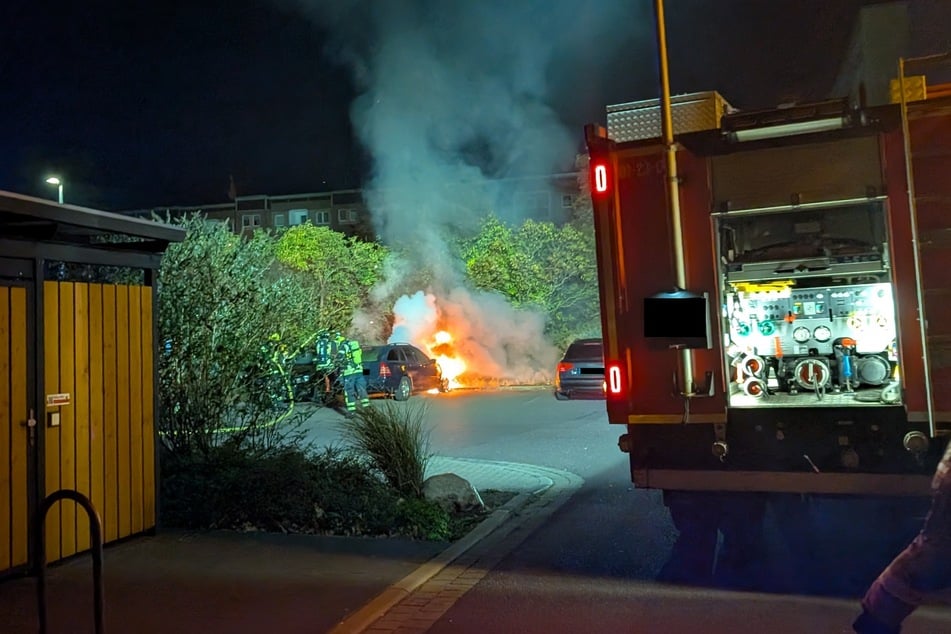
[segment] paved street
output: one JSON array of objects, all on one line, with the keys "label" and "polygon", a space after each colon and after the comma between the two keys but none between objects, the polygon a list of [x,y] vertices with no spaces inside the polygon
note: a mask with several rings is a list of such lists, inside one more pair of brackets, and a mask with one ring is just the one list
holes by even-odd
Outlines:
[{"label": "paved street", "polygon": [[[161,533],[108,547],[105,556],[106,631],[123,633],[288,632],[621,632],[725,634],[740,631],[786,634],[846,632],[857,609],[857,595],[748,592],[659,584],[654,579],[676,536],[657,492],[636,490],[630,484],[624,458],[614,445],[617,431],[605,422],[602,402],[557,402],[544,390],[469,392],[420,398],[417,404],[428,403],[435,455],[428,473],[455,472],[479,488],[509,490],[519,494],[461,541],[451,544],[391,539],[336,538],[231,532]],[[82,556],[49,569],[50,632],[92,633],[91,571],[88,557]],[[35,581],[22,579],[0,584],[0,631],[11,634],[36,632]],[[906,634],[951,633],[951,608],[927,607],[909,619]],[[338,441],[337,413],[323,410],[311,415],[309,435],[318,443]],[[865,526],[855,523],[845,528],[857,536]]]}]

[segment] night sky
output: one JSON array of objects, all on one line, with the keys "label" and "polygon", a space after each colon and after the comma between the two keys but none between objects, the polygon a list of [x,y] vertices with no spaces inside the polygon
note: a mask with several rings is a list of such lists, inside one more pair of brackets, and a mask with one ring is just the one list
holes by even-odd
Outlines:
[{"label": "night sky", "polygon": [[[454,33],[452,20],[472,18],[447,8],[464,0],[404,2],[273,0],[172,0],[152,3],[111,1],[65,2],[6,0],[0,7],[0,189],[55,198],[54,188],[42,181],[52,173],[64,178],[66,202],[108,209],[227,202],[231,174],[239,194],[279,194],[361,187],[375,162],[351,122],[351,103],[369,86],[362,64],[378,48],[376,38],[394,23],[379,8],[420,5],[399,28]],[[667,23],[673,93],[718,89],[732,105],[746,109],[825,97],[835,79],[861,0],[667,0]],[[545,103],[580,150],[583,123],[604,120],[604,104],[658,96],[652,3],[648,0],[484,1],[480,20],[505,22],[505,28],[474,31],[474,50],[492,58],[493,36],[521,39],[524,48],[551,47],[544,63],[543,84],[530,94]],[[476,83],[494,70],[470,65],[459,71],[472,74]],[[412,90],[439,91],[423,82]],[[554,15],[556,4],[566,13],[565,21]],[[468,144],[479,151],[477,134]]]}]

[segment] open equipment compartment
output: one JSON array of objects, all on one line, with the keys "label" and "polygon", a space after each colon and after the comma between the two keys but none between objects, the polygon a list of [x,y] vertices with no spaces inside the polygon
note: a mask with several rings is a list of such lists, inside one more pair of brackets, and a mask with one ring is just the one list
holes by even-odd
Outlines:
[{"label": "open equipment compartment", "polygon": [[864,406],[899,404],[896,311],[888,258],[888,241],[884,201],[872,199],[864,202],[810,209],[753,210],[715,214],[722,295],[722,320],[729,405],[734,407],[807,406]]}]

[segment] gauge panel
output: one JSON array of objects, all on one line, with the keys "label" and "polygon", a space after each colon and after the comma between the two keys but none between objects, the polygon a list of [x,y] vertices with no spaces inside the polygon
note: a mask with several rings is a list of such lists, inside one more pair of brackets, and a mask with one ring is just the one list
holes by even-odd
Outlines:
[{"label": "gauge panel", "polygon": [[833,354],[833,342],[844,337],[855,339],[858,353],[877,353],[886,350],[897,338],[894,302],[891,283],[880,283],[804,288],[789,287],[783,290],[771,290],[727,293],[725,297],[725,315],[731,343],[761,355],[782,355]]}]

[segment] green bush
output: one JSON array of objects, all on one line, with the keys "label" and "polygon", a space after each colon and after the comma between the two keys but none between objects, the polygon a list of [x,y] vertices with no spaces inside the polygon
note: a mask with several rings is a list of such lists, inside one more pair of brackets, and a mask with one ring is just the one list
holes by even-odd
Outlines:
[{"label": "green bush", "polygon": [[412,498],[421,498],[426,465],[432,455],[430,451],[430,433],[424,424],[426,413],[425,401],[416,400],[408,403],[380,402],[377,406],[361,409],[354,418],[346,419],[341,425],[341,431],[349,447],[357,454],[365,458],[369,463],[398,494]]},{"label": "green bush", "polygon": [[450,540],[452,536],[451,519],[449,514],[437,503],[421,498],[407,498],[398,507],[399,514],[398,519],[402,528],[401,533],[412,537],[436,541],[445,541]]},{"label": "green bush", "polygon": [[163,458],[161,524],[168,527],[246,529],[284,532],[353,535],[425,534],[423,530],[412,525],[405,512],[400,509],[400,498],[361,461],[339,448],[328,448],[319,453],[308,453],[300,449],[287,447],[254,452],[221,446],[208,452],[176,453],[167,452]]},{"label": "green bush", "polygon": [[158,327],[162,346],[158,361],[161,442],[168,448],[185,452],[208,450],[224,441],[265,446],[275,439],[267,430],[290,419],[294,402],[287,397],[290,361],[316,331],[313,306],[308,300],[307,290],[297,278],[281,275],[274,254],[274,239],[261,231],[246,239],[233,233],[226,225],[206,221],[199,215],[181,221],[188,234],[183,242],[170,245],[163,258],[159,278]]},{"label": "green bush", "polygon": [[433,502],[421,498],[400,496],[384,482],[372,466],[349,450],[334,446],[315,453],[291,447],[254,451],[228,445],[206,452],[196,451],[189,454],[164,450],[160,512],[161,526],[194,529],[226,529],[353,536],[398,536],[438,541],[452,541],[462,537],[493,510],[512,498],[513,493],[488,490],[481,492],[488,508],[479,512],[449,513]]}]

